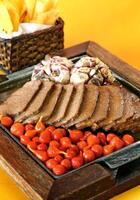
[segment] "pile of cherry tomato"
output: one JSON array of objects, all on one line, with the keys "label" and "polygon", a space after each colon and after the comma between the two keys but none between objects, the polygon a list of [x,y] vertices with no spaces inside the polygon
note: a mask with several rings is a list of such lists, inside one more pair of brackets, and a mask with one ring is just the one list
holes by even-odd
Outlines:
[{"label": "pile of cherry tomato", "polygon": [[40,119],[35,125],[29,124],[24,125],[18,122],[14,122],[12,118],[7,116],[1,118],[0,123],[9,129],[11,133],[15,136],[20,139],[20,142],[24,145],[39,159],[45,164],[47,168],[51,170],[55,175],[61,175],[73,169],[77,169],[86,163],[90,162],[102,156],[108,155],[115,151],[133,143],[135,138],[130,134],[125,134],[121,138],[114,133],[110,133],[106,134],[103,132],[98,132],[96,135],[89,131],[83,131],[75,129],[75,130],[68,129],[68,130],[61,128],[56,128],[53,126],[46,126]]}]

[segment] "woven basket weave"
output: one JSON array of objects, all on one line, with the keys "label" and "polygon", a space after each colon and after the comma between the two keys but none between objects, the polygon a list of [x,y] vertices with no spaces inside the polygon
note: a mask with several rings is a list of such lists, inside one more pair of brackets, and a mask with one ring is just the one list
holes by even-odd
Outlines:
[{"label": "woven basket weave", "polygon": [[61,49],[63,49],[64,45],[64,34],[63,30],[64,24],[63,20],[60,18],[56,21],[55,25],[47,29],[42,30],[34,32],[35,33],[24,34],[17,37],[15,37],[11,39],[4,39],[0,38],[0,63],[6,71],[7,70],[16,71],[21,69],[35,64],[39,62],[44,58],[46,54],[50,53],[50,54]]}]

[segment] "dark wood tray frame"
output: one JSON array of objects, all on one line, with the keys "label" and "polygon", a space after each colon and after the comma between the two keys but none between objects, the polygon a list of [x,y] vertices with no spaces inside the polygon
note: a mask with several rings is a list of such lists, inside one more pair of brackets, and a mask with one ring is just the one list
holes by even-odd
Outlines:
[{"label": "dark wood tray frame", "polygon": [[[23,151],[21,147],[0,129],[0,164],[7,172],[17,183],[21,189],[25,192],[30,199],[35,200],[65,200],[84,200],[88,199],[93,200],[106,200],[139,184],[140,184],[140,160],[139,158],[131,162],[114,169],[110,169],[105,163],[99,164],[92,164],[59,179],[54,179],[41,168],[27,153]],[[110,53],[106,50],[97,44],[89,41],[63,50],[58,54],[70,58],[86,54],[93,56],[99,57],[103,62],[110,66],[113,72],[117,75],[125,82],[129,85],[139,93],[140,89],[140,72],[135,69],[131,66],[126,63]]]}]

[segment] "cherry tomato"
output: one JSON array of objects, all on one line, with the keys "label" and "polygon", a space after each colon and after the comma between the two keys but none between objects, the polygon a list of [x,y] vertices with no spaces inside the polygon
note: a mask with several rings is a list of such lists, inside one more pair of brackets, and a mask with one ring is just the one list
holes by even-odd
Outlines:
[{"label": "cherry tomato", "polygon": [[67,148],[71,147],[72,143],[71,145],[71,141],[69,137],[64,137],[60,139],[60,143],[62,146],[63,147],[67,149]]},{"label": "cherry tomato", "polygon": [[72,165],[70,160],[68,159],[64,159],[61,161],[61,165],[65,167],[65,168],[69,170],[70,169]]},{"label": "cherry tomato", "polygon": [[42,161],[45,161],[49,159],[49,157],[46,151],[33,150],[35,151],[33,152],[36,156],[38,158]]},{"label": "cherry tomato", "polygon": [[26,124],[25,127],[25,131],[31,130],[35,129],[34,128],[33,124]]},{"label": "cherry tomato", "polygon": [[66,173],[66,169],[63,165],[57,164],[59,165],[55,165],[53,168],[53,172],[54,174],[60,176],[58,175],[62,175]]},{"label": "cherry tomato", "polygon": [[36,131],[41,132],[45,130],[46,129],[45,125],[42,121],[42,119],[41,117],[35,126],[35,130],[38,130]]},{"label": "cherry tomato", "polygon": [[110,142],[110,143],[114,148],[115,150],[119,150],[120,149],[124,146],[124,142],[117,136],[118,137],[114,137]]},{"label": "cherry tomato", "polygon": [[75,157],[74,156],[71,160],[72,166],[75,170],[76,169],[80,167],[84,164],[84,160],[82,156],[80,155]]},{"label": "cherry tomato", "polygon": [[46,161],[46,166],[50,169],[52,170],[58,163],[57,161],[53,159],[50,159]]},{"label": "cherry tomato", "polygon": [[47,126],[49,127],[45,128],[51,132],[52,132],[56,129],[55,128],[54,126]]},{"label": "cherry tomato", "polygon": [[111,140],[115,137],[117,136],[113,133],[109,133],[108,135],[107,133],[107,141],[109,144]]},{"label": "cherry tomato", "polygon": [[24,134],[24,125],[21,123],[17,122],[13,124],[10,129],[11,133],[17,137],[19,137]]},{"label": "cherry tomato", "polygon": [[39,142],[40,144],[39,138],[40,137],[36,136],[32,138],[32,141],[38,144]]},{"label": "cherry tomato", "polygon": [[86,162],[90,162],[94,160],[95,158],[95,154],[92,150],[88,150],[83,153],[83,157],[85,161]]},{"label": "cherry tomato", "polygon": [[38,145],[37,146],[37,150],[46,151],[47,150],[47,146],[43,143],[42,143]]},{"label": "cherry tomato", "polygon": [[63,156],[62,155],[58,155],[54,157],[54,161],[55,160],[59,163],[63,160]]},{"label": "cherry tomato", "polygon": [[83,152],[84,152],[90,149],[91,147],[89,145],[83,148]]},{"label": "cherry tomato", "polygon": [[76,156],[77,156],[77,152],[73,151],[74,150],[67,149],[67,151],[65,155],[65,158],[70,159],[71,159]]},{"label": "cherry tomato", "polygon": [[60,149],[62,151],[66,151],[66,148],[60,144],[59,150]]},{"label": "cherry tomato", "polygon": [[52,134],[54,140],[59,141],[60,141],[60,139],[64,136],[63,132],[56,129],[55,129]]},{"label": "cherry tomato", "polygon": [[49,147],[47,151],[47,152],[49,156],[49,157],[53,158],[61,153],[62,153],[57,147],[53,146],[49,146]]},{"label": "cherry tomato", "polygon": [[87,137],[90,135],[92,135],[92,132],[88,131],[85,131],[83,137],[79,140],[84,141],[82,140],[87,140]]},{"label": "cherry tomato", "polygon": [[46,129],[40,133],[39,141],[42,143],[48,144],[51,140],[52,139],[51,136],[51,132],[48,130]]},{"label": "cherry tomato", "polygon": [[1,124],[4,125],[4,126],[9,128],[9,126],[10,128],[13,123],[13,119],[11,117],[7,116],[3,116],[2,118],[1,116]]},{"label": "cherry tomato", "polygon": [[29,130],[25,132],[25,135],[31,138],[33,138],[37,133],[37,131],[35,130]]},{"label": "cherry tomato", "polygon": [[66,130],[63,128],[59,128],[55,129],[52,133],[54,139],[56,140],[60,140],[61,138],[66,136]]},{"label": "cherry tomato", "polygon": [[31,141],[27,144],[27,148],[32,152],[37,149],[37,144],[35,142]]},{"label": "cherry tomato", "polygon": [[97,135],[98,139],[99,139],[101,144],[104,145],[106,145],[107,140],[106,139],[106,135],[102,132],[98,132]]},{"label": "cherry tomato", "polygon": [[80,150],[82,150],[87,146],[87,142],[83,140],[83,141],[78,142],[77,145],[78,146]]},{"label": "cherry tomato", "polygon": [[106,145],[103,147],[103,154],[104,156],[107,155],[111,154],[114,150],[114,146],[110,144]]},{"label": "cherry tomato", "polygon": [[77,145],[72,144],[70,148],[69,149],[69,150],[73,150],[74,151],[78,154],[79,154],[79,149]]},{"label": "cherry tomato", "polygon": [[103,153],[103,147],[101,145],[97,144],[93,145],[91,149],[94,153],[96,157],[97,159],[97,157],[101,157]]},{"label": "cherry tomato", "polygon": [[82,137],[83,139],[83,132],[79,130],[68,130],[70,135],[71,141],[75,143],[79,142]]},{"label": "cherry tomato", "polygon": [[125,134],[122,139],[124,140],[122,141],[124,141],[126,146],[131,144],[134,143],[134,137],[133,136],[129,134]]},{"label": "cherry tomato", "polygon": [[60,147],[60,143],[58,141],[54,140],[50,141],[49,145],[52,146],[54,146],[58,148]]},{"label": "cherry tomato", "polygon": [[25,145],[26,145],[31,141],[29,137],[24,135],[21,135],[20,138],[20,142]]},{"label": "cherry tomato", "polygon": [[87,142],[89,147],[93,146],[95,144],[99,144],[100,142],[100,141],[97,136],[96,136],[92,134],[93,135],[89,135],[87,138]]}]

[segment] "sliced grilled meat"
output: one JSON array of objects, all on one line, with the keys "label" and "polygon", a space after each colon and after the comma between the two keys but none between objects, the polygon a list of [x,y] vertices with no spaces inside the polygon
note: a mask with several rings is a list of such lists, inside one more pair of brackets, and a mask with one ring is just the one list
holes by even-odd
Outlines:
[{"label": "sliced grilled meat", "polygon": [[133,106],[135,111],[133,116],[133,120],[139,120],[140,118],[140,100],[139,99],[133,102]]},{"label": "sliced grilled meat", "polygon": [[87,84],[89,85],[85,85],[85,89],[83,101],[81,105],[79,114],[78,115],[74,120],[74,118],[64,125],[65,128],[67,128],[81,122],[81,121],[89,119],[92,115],[95,109],[96,105],[96,104],[98,97],[99,92],[98,87],[92,84]]},{"label": "sliced grilled meat", "polygon": [[69,85],[64,85],[63,88],[61,95],[58,101],[54,111],[50,118],[47,120],[47,124],[52,124],[56,122],[59,122],[64,116],[66,112],[67,106],[68,108],[69,101],[70,101],[73,90],[73,85],[71,84],[67,84]]},{"label": "sliced grilled meat", "polygon": [[133,117],[135,111],[134,110],[133,102],[134,94],[128,91],[128,90],[124,88],[120,89],[122,90],[124,98],[124,109],[123,114],[121,118],[114,123],[116,124],[113,124],[112,128],[113,130],[117,130],[117,127],[121,125],[120,124],[127,122],[129,118],[130,119],[132,117]]},{"label": "sliced grilled meat", "polygon": [[100,121],[105,119],[107,115],[109,104],[109,94],[110,94],[108,89],[105,87],[101,86],[100,88],[99,86],[99,95],[96,106],[95,110],[92,115],[90,119],[85,120],[75,125],[78,129],[82,129],[87,127],[91,127],[94,123],[94,126],[96,126],[96,123]]},{"label": "sliced grilled meat", "polygon": [[115,86],[111,85],[110,86],[106,86],[109,90],[110,94],[109,107],[108,114],[107,118],[99,123],[99,127],[106,129],[108,129],[110,124],[116,120],[120,119],[122,117],[123,113],[124,104],[123,93],[122,94],[121,90],[119,86]]},{"label": "sliced grilled meat", "polygon": [[139,127],[140,127],[140,120],[133,121],[135,120],[131,119],[131,121],[123,123],[124,124],[119,124],[117,127],[117,129],[114,129],[121,132],[126,130],[130,130],[133,131]]},{"label": "sliced grilled meat", "polygon": [[36,95],[29,105],[26,109],[25,111],[15,118],[16,121],[21,122],[27,118],[33,115],[38,113],[42,106],[44,101],[45,101],[45,99],[47,96],[53,85],[53,82],[45,81],[42,82],[42,86],[41,88]]},{"label": "sliced grilled meat", "polygon": [[51,115],[54,110],[54,109],[59,98],[62,90],[62,85],[58,84],[55,84],[53,88],[52,88],[48,94],[42,107],[40,111],[37,115],[34,115],[28,118],[23,122],[26,123],[34,123],[38,121],[41,116],[44,122],[45,121],[51,116]]},{"label": "sliced grilled meat", "polygon": [[39,89],[41,85],[41,81],[39,80],[35,80],[37,81],[31,81],[26,83],[20,88],[14,92],[9,96],[5,102],[0,105],[0,115],[9,115],[14,116],[19,114],[24,111]]},{"label": "sliced grilled meat", "polygon": [[73,119],[78,115],[80,107],[82,103],[84,92],[84,84],[80,84],[76,86],[74,86],[74,93],[73,91],[72,96],[67,109],[64,117],[60,122],[56,123],[55,122],[55,126],[62,126],[68,122],[69,121]]},{"label": "sliced grilled meat", "polygon": [[129,119],[125,122],[124,123],[120,123],[117,127],[117,130],[121,131],[126,130],[133,130],[137,128],[138,126],[139,128],[140,120],[140,101],[138,100],[137,100],[133,102],[132,107],[134,107],[134,115]]}]

